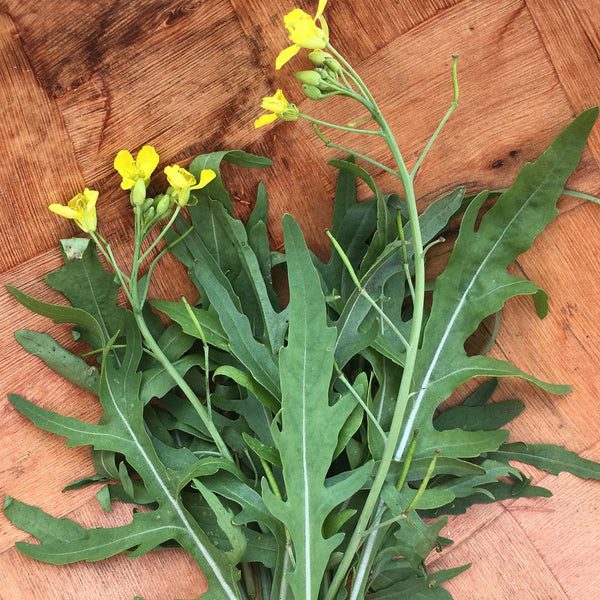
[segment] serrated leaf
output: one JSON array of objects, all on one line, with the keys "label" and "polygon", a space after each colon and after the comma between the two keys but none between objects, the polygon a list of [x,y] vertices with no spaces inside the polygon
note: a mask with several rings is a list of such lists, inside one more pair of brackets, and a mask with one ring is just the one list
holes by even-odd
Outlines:
[{"label": "serrated leaf", "polygon": [[525,444],[521,442],[502,444],[497,452],[493,452],[488,455],[492,459],[504,461],[513,460],[526,463],[558,476],[560,472],[566,471],[583,478],[600,479],[600,463],[582,458],[576,453],[568,450],[563,446],[548,444]]},{"label": "serrated leaf", "polygon": [[[64,294],[72,306],[84,310],[93,316],[101,327],[104,339],[108,340],[118,331],[123,330],[126,309],[117,306],[117,298],[120,288],[119,284],[114,273],[105,270],[98,257],[94,243],[90,240],[85,240],[85,249],[81,252],[84,245],[80,241],[77,253],[72,252],[72,240],[61,240],[61,250],[65,263],[64,267],[47,275],[45,280],[52,288]],[[85,329],[81,332],[82,340],[97,348],[102,345],[102,338],[98,339],[93,335],[93,331],[86,331]]]},{"label": "serrated leaf", "polygon": [[[476,375],[499,376],[519,376],[553,393],[565,393],[569,387],[546,384],[524,373],[510,364],[493,358],[478,356],[467,357],[463,343],[484,318],[498,311],[507,299],[518,294],[536,294],[539,288],[531,282],[507,273],[507,267],[523,252],[528,249],[536,236],[557,213],[556,202],[562,192],[564,183],[576,166],[590,130],[596,119],[598,110],[591,109],[583,113],[560,134],[549,148],[535,163],[525,165],[512,187],[502,195],[483,217],[477,230],[475,226],[476,217],[488,194],[483,194],[471,203],[466,212],[448,266],[436,281],[431,312],[423,336],[423,345],[417,356],[413,389],[418,390],[413,400],[409,419],[396,455],[400,460],[413,428],[432,431],[431,419],[436,407],[459,385]],[[423,449],[419,446],[417,452],[420,456]]]},{"label": "serrated leaf", "polygon": [[[212,201],[203,201],[189,209],[192,221],[196,226],[195,237],[185,240],[195,261],[202,261],[208,253],[232,286],[231,296],[235,295],[240,301],[239,305],[250,320],[255,337],[266,340],[272,352],[275,353],[283,343],[283,339],[287,328],[287,318],[286,311],[275,313],[271,299],[273,297],[272,288],[270,293],[259,262],[257,257],[249,243],[246,230],[242,223],[228,214],[222,204]],[[213,274],[219,276],[213,267]],[[202,278],[198,277],[201,284]]]},{"label": "serrated leaf", "polygon": [[282,395],[281,430],[273,430],[273,437],[281,455],[287,500],[283,501],[277,498],[263,482],[262,496],[267,507],[289,530],[294,548],[296,563],[294,571],[285,575],[296,599],[317,597],[323,574],[331,554],[341,541],[340,533],[326,540],[323,536],[323,525],[330,512],[359,489],[368,474],[363,467],[343,481],[325,487],[325,481],[333,456],[341,427],[354,406],[352,401],[329,405],[329,387],[332,375],[335,329],[327,326],[325,301],[319,279],[299,228],[291,216],[286,215],[283,219],[290,289],[288,344],[279,353]]},{"label": "serrated leaf", "polygon": [[[209,580],[209,598],[239,600],[237,585],[237,571],[225,553],[215,547],[183,505],[179,494],[190,469],[176,471],[165,466],[158,456],[144,425],[144,406],[139,397],[141,375],[137,370],[142,352],[141,338],[132,317],[129,313],[127,325],[127,348],[120,367],[111,356],[104,360],[100,391],[100,400],[105,411],[103,418],[97,426],[43,409],[17,395],[10,395],[13,405],[40,427],[68,438],[67,446],[92,445],[95,449],[123,454],[129,464],[141,478],[148,492],[158,505],[157,509],[149,513],[135,514],[132,524],[121,527],[84,530],[85,535],[68,523],[67,527],[68,539],[59,543],[54,541],[62,530],[61,521],[39,511],[35,513],[51,534],[41,533],[42,544],[21,544],[18,549],[32,557],[57,564],[82,560],[97,560],[134,548],[135,556],[147,552],[167,540],[174,539],[197,561]],[[27,531],[30,519],[23,513],[31,510],[13,502],[12,513]]]},{"label": "serrated leaf", "polygon": [[229,350],[249,371],[257,382],[269,391],[273,396],[278,397],[280,393],[279,386],[279,375],[276,363],[270,349],[254,338],[251,324],[245,313],[241,311],[239,301],[231,289],[228,281],[211,255],[205,250],[201,250],[201,254],[194,264],[194,270],[219,318],[223,328],[227,333]]}]

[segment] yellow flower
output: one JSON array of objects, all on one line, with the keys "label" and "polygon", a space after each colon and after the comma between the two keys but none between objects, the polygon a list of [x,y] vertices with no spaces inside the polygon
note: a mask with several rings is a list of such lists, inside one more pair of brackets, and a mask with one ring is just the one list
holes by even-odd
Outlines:
[{"label": "yellow flower", "polygon": [[255,128],[274,122],[278,118],[287,121],[297,120],[299,116],[299,111],[295,105],[288,102],[281,91],[279,88],[273,97],[264,97],[260,107],[270,112],[270,114],[263,115],[254,121]]},{"label": "yellow flower", "polygon": [[95,231],[97,226],[96,203],[99,193],[98,191],[92,190],[85,188],[84,192],[77,195],[69,201],[67,206],[56,204],[51,204],[48,208],[53,212],[66,218],[73,219],[82,230],[87,233]]},{"label": "yellow flower", "polygon": [[[319,0],[317,12],[314,18],[301,9],[294,9],[284,17],[284,23],[289,32],[289,38],[293,43],[293,45],[283,50],[278,56],[276,60],[276,69],[280,69],[285,64],[303,48],[314,50],[326,48],[329,40],[329,34],[327,25],[322,15],[328,0]],[[316,25],[318,20],[321,26]]]},{"label": "yellow flower", "polygon": [[122,177],[121,187],[125,190],[133,188],[137,180],[142,179],[146,185],[152,173],[158,165],[159,160],[159,156],[153,147],[146,145],[141,148],[135,160],[129,151],[125,150],[121,150],[114,159],[114,167]]},{"label": "yellow flower", "polygon": [[167,179],[172,189],[171,196],[175,202],[181,206],[185,206],[188,203],[191,190],[199,189],[204,187],[213,180],[216,176],[215,172],[209,169],[201,170],[200,179],[198,183],[193,174],[178,165],[164,167],[164,171],[167,176]]}]

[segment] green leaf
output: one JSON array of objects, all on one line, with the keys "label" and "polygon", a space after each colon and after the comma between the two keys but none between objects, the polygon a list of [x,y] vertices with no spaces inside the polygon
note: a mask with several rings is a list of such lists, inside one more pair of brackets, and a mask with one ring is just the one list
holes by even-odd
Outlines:
[{"label": "green leaf", "polygon": [[101,347],[107,342],[109,338],[104,338],[104,332],[97,320],[89,313],[82,309],[61,305],[56,305],[40,301],[11,286],[6,286],[7,290],[24,306],[33,312],[40,315],[53,319],[54,323],[69,323],[78,325],[83,329],[89,331],[95,343],[100,342],[95,348]]},{"label": "green leaf", "polygon": [[[351,357],[363,350],[373,341],[377,331],[373,324],[377,321],[371,306],[356,288],[346,303],[340,316],[335,323],[338,335],[335,345],[335,356],[336,362],[341,369]],[[379,299],[383,294],[384,286],[389,279],[402,271],[401,242],[392,242],[385,249],[376,261],[361,279],[361,285],[373,299]],[[369,335],[364,334],[369,331]]]},{"label": "green leaf", "polygon": [[[41,544],[19,544],[20,551],[37,559],[58,564],[80,560],[97,560],[134,548],[132,555],[140,555],[171,539],[176,540],[198,563],[209,580],[209,598],[239,600],[237,585],[238,573],[226,553],[217,548],[185,508],[181,500],[180,491],[187,481],[189,469],[175,470],[167,467],[160,459],[146,430],[144,420],[144,405],[139,396],[141,376],[137,369],[142,353],[141,339],[132,315],[128,314],[127,329],[127,348],[120,367],[110,356],[104,361],[100,389],[100,398],[105,414],[98,425],[93,425],[43,409],[15,394],[9,397],[14,406],[40,427],[68,438],[67,446],[92,445],[95,449],[123,454],[128,463],[141,478],[148,492],[158,505],[155,511],[135,515],[131,524],[122,527],[91,529],[83,532],[69,522],[51,517],[38,509],[24,508],[23,504],[9,503],[9,518],[15,518],[20,526],[29,531],[30,524],[36,530],[31,532],[40,537]],[[66,538],[59,541],[64,528]],[[123,472],[121,468],[119,475],[122,480]]]},{"label": "green leaf", "polygon": [[452,600],[451,595],[438,585],[457,576],[465,570],[470,567],[470,564],[464,566],[451,569],[443,570],[424,576],[414,576],[406,580],[399,581],[389,587],[367,595],[365,600],[397,600],[400,598],[409,598],[412,600]]},{"label": "green leaf", "polygon": [[355,405],[352,399],[329,406],[329,387],[332,375],[335,329],[327,326],[325,301],[320,282],[299,228],[291,216],[286,215],[283,219],[290,289],[288,345],[279,353],[282,395],[281,429],[274,428],[273,437],[281,455],[287,500],[283,501],[277,498],[263,481],[262,495],[270,512],[286,525],[290,533],[296,559],[295,570],[285,575],[296,598],[317,598],[322,578],[331,553],[341,542],[341,533],[325,539],[323,535],[323,525],[330,512],[357,491],[366,480],[367,472],[363,467],[344,480],[326,487],[325,482],[342,426]]},{"label": "green leaf", "polygon": [[[465,355],[464,342],[484,318],[497,312],[508,298],[520,294],[535,294],[540,290],[534,283],[507,273],[507,267],[523,252],[529,248],[534,239],[557,214],[556,203],[562,192],[565,181],[576,167],[590,130],[596,119],[599,110],[591,109],[582,114],[561,133],[550,147],[535,163],[525,165],[512,187],[501,196],[481,220],[479,227],[475,230],[476,219],[487,194],[482,194],[467,208],[448,266],[436,281],[431,312],[423,337],[423,344],[418,353],[415,369],[413,390],[417,390],[396,457],[399,461],[414,428],[432,433],[431,419],[436,408],[460,384],[477,375],[498,376],[518,376],[554,393],[565,393],[569,387],[546,384],[505,362],[487,357]],[[422,456],[423,448],[418,444],[417,453]]]},{"label": "green leaf", "polygon": [[[200,325],[205,336],[208,344],[224,350],[228,350],[227,337],[217,316],[207,310],[190,306],[194,316]],[[183,302],[179,302],[160,300],[150,300],[150,305],[166,315],[181,326],[184,333],[197,339],[201,339],[199,332],[193,320],[190,316]]]},{"label": "green leaf", "polygon": [[525,444],[521,442],[502,444],[497,452],[491,452],[488,456],[492,459],[503,461],[513,460],[526,463],[558,476],[560,472],[566,471],[583,478],[600,479],[600,463],[582,458],[576,453],[565,449],[565,447],[549,444]]},{"label": "green leaf", "polygon": [[468,406],[460,405],[442,412],[439,416],[434,419],[434,425],[437,430],[445,430],[459,428],[468,431],[475,431],[484,430],[489,431],[498,429],[504,426],[522,412],[524,408],[523,402],[516,400],[510,400],[482,406]]},{"label": "green leaf", "polygon": [[250,154],[240,150],[233,150],[229,151],[219,151],[200,155],[193,160],[188,169],[193,174],[197,180],[200,180],[201,171],[205,169],[212,169],[216,174],[216,178],[211,181],[207,186],[199,190],[194,190],[194,196],[201,198],[210,198],[215,199],[222,203],[229,213],[233,215],[233,207],[227,191],[223,183],[220,172],[220,165],[223,160],[235,165],[248,168],[264,168],[272,165],[272,161],[266,158]]},{"label": "green leaf", "polygon": [[227,279],[220,269],[213,257],[203,249],[201,254],[194,264],[194,270],[220,320],[223,330],[227,332],[229,350],[248,370],[257,382],[265,388],[275,397],[279,397],[279,375],[276,363],[270,349],[254,338],[252,328],[249,320],[245,313],[241,311],[239,300],[232,291]]},{"label": "green leaf", "polygon": [[[161,365],[144,371],[143,374],[140,394],[140,398],[144,404],[148,403],[152,398],[162,398],[172,389],[177,385],[173,378]],[[204,367],[204,356],[199,354],[187,354],[183,358],[173,361],[172,365],[180,375],[184,375],[191,369],[198,366]]]},{"label": "green leaf", "polygon": [[47,283],[54,289],[63,293],[73,306],[84,310],[94,317],[102,329],[103,338],[97,339],[94,335],[94,331],[81,331],[82,338],[95,348],[102,346],[102,339],[107,340],[124,327],[125,309],[117,306],[117,297],[120,289],[120,285],[114,273],[105,270],[98,257],[95,245],[91,240],[82,238],[75,238],[70,240],[61,240],[60,244],[65,264],[62,269],[48,274],[46,278]]},{"label": "green leaf", "polygon": [[278,467],[282,467],[281,459],[277,449],[266,445],[255,438],[243,432],[243,439],[252,451],[261,458],[271,464]]},{"label": "green leaf", "polygon": [[15,339],[26,351],[38,357],[54,371],[81,388],[98,395],[99,391],[99,373],[97,368],[89,365],[80,357],[71,353],[55,341],[49,334],[23,329],[15,332]]},{"label": "green leaf", "polygon": [[[245,313],[251,320],[255,337],[265,338],[272,352],[276,353],[283,344],[287,326],[287,311],[275,312],[261,266],[256,255],[248,242],[246,230],[240,221],[231,217],[219,203],[209,202],[206,207],[201,204],[190,208],[190,213],[197,228],[202,227],[202,241],[195,247],[194,256],[195,260],[204,260],[205,255],[210,254],[222,272],[230,281],[235,294],[239,299]],[[207,235],[207,227],[212,235]]]}]

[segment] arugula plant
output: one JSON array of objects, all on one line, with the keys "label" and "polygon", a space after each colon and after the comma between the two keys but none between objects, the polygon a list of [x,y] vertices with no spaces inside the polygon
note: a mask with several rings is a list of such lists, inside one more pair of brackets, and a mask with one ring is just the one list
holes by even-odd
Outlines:
[{"label": "arugula plant", "polygon": [[[271,161],[236,150],[198,156],[187,169],[176,165],[165,168],[169,186],[163,195],[147,198],[148,182],[160,159],[152,147],[144,146],[135,158],[125,150],[114,159],[135,215],[135,242],[129,272],[119,268],[108,242],[97,232],[96,192],[87,189],[64,206],[52,205],[51,210],[74,221],[90,236],[60,242],[66,266],[47,276],[48,285],[64,294],[71,306],[49,304],[8,288],[24,306],[59,323],[73,323],[73,336],[92,346],[87,361],[62,347],[47,333],[16,331],[18,343],[64,377],[98,396],[105,413],[96,425],[43,409],[14,393],[9,396],[12,405],[39,427],[67,438],[68,446],[91,445],[96,471],[68,487],[98,485],[98,500],[108,512],[114,500],[147,507],[123,527],[87,529],[68,519],[59,519],[11,497],[5,498],[4,513],[17,526],[37,537],[41,543],[16,543],[22,553],[54,564],[100,559],[126,551],[131,557],[172,545],[186,549],[209,579],[205,599],[311,600],[451,598],[440,585],[469,566],[429,573],[425,560],[452,541],[440,536],[448,515],[465,512],[471,504],[550,494],[510,463],[521,461],[555,474],[567,470],[581,477],[600,478],[600,466],[558,446],[506,442],[510,431],[504,428],[525,406],[518,400],[490,402],[498,377],[518,376],[551,393],[566,393],[570,387],[543,382],[504,361],[465,352],[465,343],[485,318],[500,312],[507,298],[530,294],[540,318],[548,312],[546,293],[533,283],[508,273],[507,268],[557,214],[556,203],[575,168],[599,110],[589,109],[573,120],[536,162],[525,166],[509,190],[466,197],[463,187],[446,194],[418,215],[413,180],[436,135],[459,102],[455,58],[453,65],[454,102],[411,172],[407,168],[388,125],[361,78],[329,42],[322,0],[314,18],[297,9],[284,18],[293,44],[278,57],[278,68],[305,46],[315,69],[297,74],[307,95],[316,100],[335,95],[353,97],[369,116],[347,125],[325,123],[302,113],[279,92],[262,103],[269,112],[255,123],[308,118],[324,143],[350,155],[331,162],[339,171],[331,232],[331,259],[325,264],[312,255],[298,225],[290,214],[283,217],[285,253],[271,252],[266,228],[268,203],[265,185],[259,185],[255,206],[246,225],[233,216],[233,206],[219,172],[223,160],[248,168],[266,167]],[[177,302],[146,298],[155,263],[169,250],[186,266],[199,298]],[[327,139],[324,127],[382,138],[396,163],[393,169]],[[432,282],[425,281],[426,248],[438,241],[452,220],[462,215],[461,229],[444,272]],[[383,194],[357,159],[394,174],[400,182],[400,193]],[[482,384],[457,406],[441,412],[437,408],[467,380],[481,376]],[[284,265],[289,283],[289,303],[282,307],[273,285],[276,265]],[[374,198],[357,202],[356,178],[370,186]],[[116,307],[119,290],[123,290],[129,307]],[[432,303],[424,302],[427,287],[432,290]]]}]

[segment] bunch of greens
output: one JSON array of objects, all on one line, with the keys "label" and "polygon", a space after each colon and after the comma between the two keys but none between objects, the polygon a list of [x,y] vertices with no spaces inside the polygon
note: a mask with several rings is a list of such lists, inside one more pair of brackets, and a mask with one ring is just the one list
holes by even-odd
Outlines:
[{"label": "bunch of greens", "polygon": [[[41,544],[16,544],[28,556],[57,564],[100,559],[123,552],[136,556],[158,548],[181,546],[196,560],[209,581],[205,599],[309,600],[451,598],[439,585],[463,571],[465,566],[430,574],[424,564],[429,554],[452,542],[440,536],[448,515],[463,512],[472,504],[526,496],[549,496],[510,461],[526,462],[555,474],[565,469],[582,477],[600,478],[600,466],[558,446],[506,443],[509,431],[502,428],[524,408],[519,400],[489,403],[498,376],[518,376],[551,393],[566,393],[569,387],[540,381],[504,361],[465,352],[465,342],[488,316],[497,314],[510,296],[531,295],[540,318],[547,313],[547,296],[535,283],[507,273],[507,268],[557,214],[556,203],[578,160],[599,111],[590,108],[571,123],[537,161],[524,167],[510,190],[467,197],[462,187],[443,196],[418,215],[413,185],[414,176],[443,124],[459,102],[455,57],[453,65],[454,102],[410,173],[388,125],[360,77],[330,44],[321,1],[314,19],[297,8],[284,18],[293,44],[278,57],[278,68],[302,48],[309,48],[314,69],[297,74],[309,99],[342,95],[355,99],[369,116],[346,126],[327,123],[303,114],[279,92],[262,102],[268,113],[256,121],[256,127],[277,120],[308,119],[326,145],[348,152],[348,158],[332,162],[339,170],[331,232],[332,258],[325,264],[312,255],[292,216],[283,216],[285,253],[271,252],[266,228],[268,203],[264,185],[259,186],[254,209],[245,225],[233,216],[233,206],[219,173],[222,160],[247,168],[267,167],[270,161],[237,150],[197,156],[187,170],[177,165],[165,168],[169,186],[164,194],[147,198],[147,184],[160,159],[152,147],[145,146],[135,158],[125,150],[114,159],[135,215],[135,245],[128,273],[118,266],[108,242],[97,231],[96,192],[87,189],[64,206],[52,205],[51,210],[74,221],[91,237],[61,241],[65,267],[47,276],[48,285],[64,294],[72,306],[47,304],[11,287],[12,294],[29,309],[61,323],[73,323],[73,336],[91,345],[100,371],[44,333],[22,330],[15,334],[21,345],[69,380],[98,396],[105,413],[97,425],[46,410],[13,393],[9,401],[39,427],[68,438],[68,446],[91,445],[97,473],[73,483],[70,488],[102,483],[96,497],[108,512],[113,500],[146,506],[126,526],[87,529],[9,497],[3,512],[16,525],[37,537]],[[147,299],[154,264],[169,250],[186,266],[200,298],[192,303]],[[325,138],[323,127],[379,137],[389,147],[396,167],[391,168]],[[425,255],[455,217],[462,215],[461,229],[445,271],[426,287]],[[383,194],[357,158],[394,174],[401,183],[400,194]],[[438,408],[462,383],[483,376],[480,387],[455,407],[438,413]],[[273,269],[282,264],[289,283],[289,303],[283,308],[273,286]],[[371,187],[373,199],[357,202],[356,178]],[[119,289],[124,291],[129,308],[117,307]],[[432,289],[432,303],[425,303],[425,289]],[[484,203],[492,207],[478,220]],[[111,268],[104,269],[98,250]]]}]

